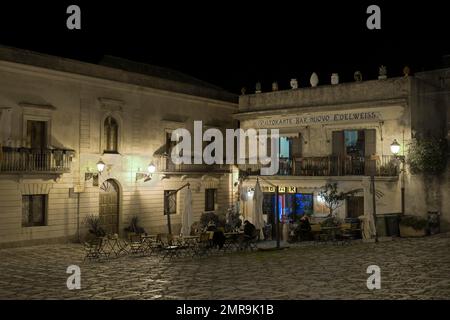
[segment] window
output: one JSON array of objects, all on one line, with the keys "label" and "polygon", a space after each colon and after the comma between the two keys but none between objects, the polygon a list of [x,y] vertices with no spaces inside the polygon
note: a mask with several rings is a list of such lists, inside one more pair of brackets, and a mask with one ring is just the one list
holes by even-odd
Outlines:
[{"label": "window", "polygon": [[176,146],[178,142],[177,141],[173,141],[171,140],[172,134],[172,132],[166,132],[166,144],[165,142],[166,153],[170,158],[172,150],[175,146]]},{"label": "window", "polygon": [[273,193],[264,193],[263,196],[263,214],[269,215],[270,216],[274,214],[275,210],[275,194]]},{"label": "window", "polygon": [[[288,220],[294,222],[305,214],[309,214],[313,212],[313,194],[295,193],[289,193],[283,194],[279,194],[278,204],[279,208],[278,209],[280,221],[286,221]],[[276,201],[274,193],[264,193],[263,204],[263,214],[267,214],[269,223],[274,223],[273,218],[275,211],[275,201]]]},{"label": "window", "polygon": [[27,139],[31,148],[36,149],[45,149],[47,146],[47,122],[45,121],[40,121],[28,120],[27,123]]},{"label": "window", "polygon": [[217,189],[206,189],[205,192],[205,211],[214,211],[215,209],[215,208]]},{"label": "window", "polygon": [[118,126],[117,122],[114,118],[110,117],[105,118],[104,127],[104,136],[105,148],[104,153],[118,153]]},{"label": "window", "polygon": [[365,139],[365,131],[363,130],[345,130],[344,133],[345,152],[347,156],[349,156],[352,158],[364,157],[365,147],[365,143],[364,145]]},{"label": "window", "polygon": [[176,214],[176,209],[177,205],[176,204],[176,194],[175,190],[164,190],[164,215],[168,214],[166,213],[172,214]]},{"label": "window", "polygon": [[332,154],[335,158],[332,169],[335,174],[354,175],[362,175],[367,174],[376,169],[376,162],[367,158],[376,154],[376,129],[366,129],[364,130],[354,130],[332,131]]},{"label": "window", "polygon": [[293,160],[301,156],[301,140],[299,136],[297,137],[280,137],[279,142],[279,170],[278,175],[289,175],[293,174]]},{"label": "window", "polygon": [[46,215],[47,195],[26,195],[22,197],[22,226],[25,227],[42,226],[46,225]]}]

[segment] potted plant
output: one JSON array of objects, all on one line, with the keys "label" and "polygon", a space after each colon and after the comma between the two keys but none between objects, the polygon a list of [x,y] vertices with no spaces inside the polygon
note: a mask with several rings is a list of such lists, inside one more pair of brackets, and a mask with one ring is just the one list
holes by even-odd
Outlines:
[{"label": "potted plant", "polygon": [[421,237],[426,235],[427,219],[415,216],[408,215],[402,217],[399,224],[400,234],[401,237]]},{"label": "potted plant", "polygon": [[137,216],[133,216],[130,221],[130,222],[129,226],[125,227],[124,230],[127,234],[127,239],[128,239],[132,238],[130,237],[134,235],[146,234],[145,229],[139,226],[138,223],[139,220]]},{"label": "potted plant", "polygon": [[438,234],[440,231],[440,216],[439,212],[428,212],[428,226],[429,234],[431,235]]},{"label": "potted plant", "polygon": [[98,216],[92,214],[85,217],[85,224],[88,226],[89,230],[89,234],[93,235],[94,237],[98,238],[106,236],[106,232],[105,231],[101,226],[100,219]]}]

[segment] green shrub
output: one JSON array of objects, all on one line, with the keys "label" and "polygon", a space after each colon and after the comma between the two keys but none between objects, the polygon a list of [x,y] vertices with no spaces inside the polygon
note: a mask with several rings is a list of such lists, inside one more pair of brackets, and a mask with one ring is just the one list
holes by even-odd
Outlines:
[{"label": "green shrub", "polygon": [[400,221],[400,225],[407,226],[411,227],[416,230],[420,230],[426,228],[427,224],[427,220],[423,218],[415,216],[403,216]]},{"label": "green shrub", "polygon": [[407,162],[410,166],[411,172],[415,174],[420,173],[438,175],[445,170],[447,163],[447,147],[448,145],[446,140],[441,138],[428,138],[424,139],[417,139],[410,143],[408,153]]},{"label": "green shrub", "polygon": [[85,224],[88,225],[89,229],[89,233],[93,234],[96,237],[103,237],[107,234],[106,233],[100,224],[100,219],[99,217],[92,214],[85,217]]},{"label": "green shrub", "polygon": [[142,234],[146,233],[144,228],[140,227],[138,224],[138,222],[139,220],[137,216],[133,216],[130,221],[130,225],[128,227],[124,228],[124,231],[128,232],[132,232],[138,234]]}]

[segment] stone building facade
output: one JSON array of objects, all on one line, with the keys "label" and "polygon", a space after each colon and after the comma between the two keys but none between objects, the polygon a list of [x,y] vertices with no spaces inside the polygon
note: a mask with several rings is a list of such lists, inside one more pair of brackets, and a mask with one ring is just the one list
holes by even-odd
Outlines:
[{"label": "stone building facade", "polygon": [[[23,245],[50,241],[77,240],[87,234],[86,216],[99,216],[108,232],[124,235],[124,229],[135,215],[148,233],[168,232],[166,211],[171,212],[172,233],[179,233],[184,205],[184,189],[168,199],[164,195],[189,183],[192,190],[194,221],[198,221],[203,212],[223,213],[238,200],[242,200],[240,208],[244,217],[251,220],[253,207],[252,191],[260,169],[260,165],[175,165],[167,156],[174,144],[169,139],[173,129],[184,128],[193,131],[194,121],[201,120],[205,128],[280,129],[279,172],[260,181],[264,192],[263,206],[266,221],[274,224],[274,191],[270,184],[280,186],[280,209],[282,221],[309,212],[319,219],[329,214],[318,193],[326,183],[337,183],[339,191],[357,190],[344,201],[336,214],[341,218],[371,215],[373,211],[372,175],[375,182],[377,215],[403,213],[424,216],[430,211],[441,212],[442,231],[450,229],[449,171],[430,182],[419,175],[413,175],[391,152],[390,147],[395,139],[401,146],[400,155],[404,155],[409,142],[415,137],[441,135],[449,130],[449,71],[444,69],[420,73],[410,77],[348,83],[244,95],[239,98],[211,85],[180,73],[110,57],[97,65],[59,58],[11,48],[0,47],[0,246]],[[156,173],[148,173],[149,163],[156,167]],[[239,180],[239,170],[247,176],[246,180]],[[104,163],[104,170],[99,174],[97,165]],[[402,209],[402,188],[404,192],[404,205]]]},{"label": "stone building facade", "polygon": [[[32,244],[44,241],[69,240],[83,238],[87,231],[84,217],[91,215],[100,215],[109,232],[122,234],[132,216],[138,216],[141,225],[150,233],[167,232],[167,220],[164,214],[164,193],[189,183],[192,191],[194,222],[206,211],[225,211],[233,201],[233,169],[229,166],[175,165],[165,156],[170,150],[170,132],[178,128],[193,129],[193,120],[202,120],[205,127],[226,128],[234,127],[232,116],[237,110],[237,97],[213,86],[180,73],[110,58],[106,59],[104,65],[97,65],[49,56],[2,46],[0,50],[0,102],[2,142],[0,168],[0,246]],[[171,212],[172,233],[179,233],[185,191],[181,190],[165,204]],[[156,165],[156,172],[150,176],[147,170],[150,163]],[[98,175],[97,163],[101,160],[105,165],[104,171]]]},{"label": "stone building facade", "polygon": [[[374,208],[370,176],[374,175],[376,194],[376,209],[377,215],[402,213],[402,185],[404,189],[404,213],[426,217],[428,211],[437,211],[441,213],[442,229],[448,230],[450,217],[448,172],[437,179],[433,186],[435,198],[430,202],[428,187],[422,175],[412,175],[407,164],[403,170],[402,163],[391,153],[390,146],[396,140],[401,146],[400,155],[405,155],[411,139],[429,135],[443,136],[448,129],[448,79],[445,87],[440,80],[445,70],[428,73],[419,73],[414,76],[310,87],[240,96],[239,111],[235,116],[243,129],[250,128],[280,129],[280,169],[277,175],[264,177],[267,182],[262,182],[264,194],[264,207],[269,221],[274,208],[274,187],[270,188],[270,183],[281,188],[279,200],[282,221],[290,215],[302,214],[307,210],[312,211],[314,217],[324,217],[329,213],[318,193],[326,183],[337,183],[338,191],[347,192],[353,190],[358,191],[346,199],[337,211],[338,217],[345,218],[371,215]],[[240,167],[249,174],[244,183],[244,190],[255,186],[260,166],[249,165]],[[249,217],[254,207],[250,197],[243,205]]]}]

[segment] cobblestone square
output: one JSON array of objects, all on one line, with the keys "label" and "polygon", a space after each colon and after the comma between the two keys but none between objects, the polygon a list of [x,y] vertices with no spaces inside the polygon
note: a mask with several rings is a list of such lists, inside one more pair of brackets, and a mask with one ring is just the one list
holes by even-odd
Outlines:
[{"label": "cobblestone square", "polygon": [[[82,246],[77,244],[63,244],[4,249],[0,250],[0,299],[284,299],[450,299],[450,233],[418,239],[396,239],[378,244],[357,242],[350,245],[339,246],[328,244],[303,243],[280,251],[239,252],[216,255],[210,257],[182,258],[163,261],[155,257],[126,256],[101,262],[83,261],[84,255]],[[67,266],[75,264],[81,267],[81,290],[67,290]],[[369,265],[378,265],[381,269],[381,290],[367,290],[366,281],[369,275],[365,271]]]}]

